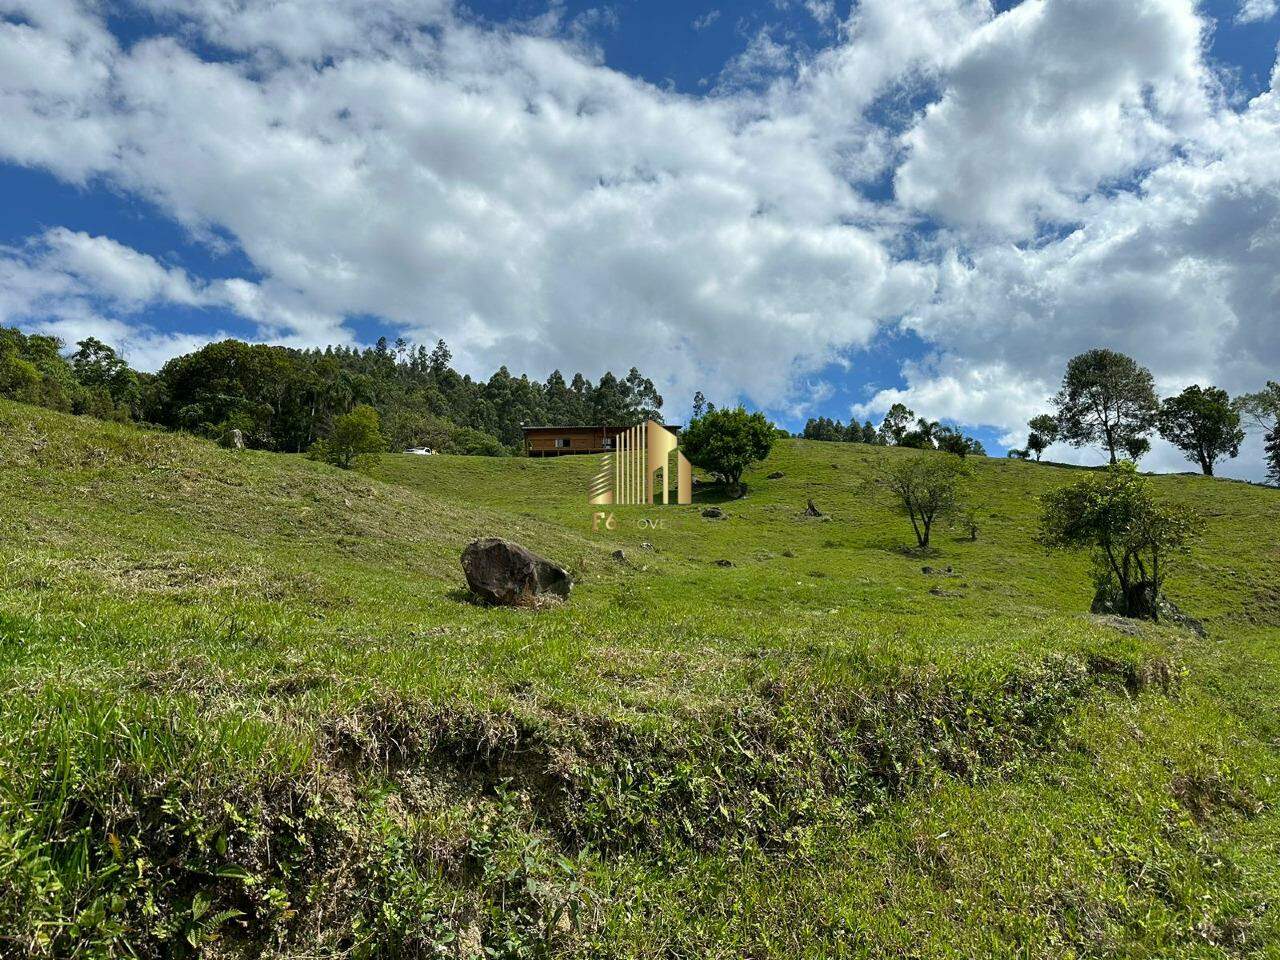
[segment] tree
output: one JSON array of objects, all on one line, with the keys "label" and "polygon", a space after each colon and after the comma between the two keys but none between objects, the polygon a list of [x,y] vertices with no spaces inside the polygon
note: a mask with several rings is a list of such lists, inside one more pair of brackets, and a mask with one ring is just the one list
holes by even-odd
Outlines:
[{"label": "tree", "polygon": [[883,443],[887,445],[900,445],[911,423],[915,418],[915,413],[901,403],[893,403],[879,429],[879,435]]},{"label": "tree", "polygon": [[936,429],[933,439],[937,449],[964,458],[971,454],[977,456],[986,456],[985,446],[976,438],[968,436],[951,427],[943,426]]},{"label": "tree", "polygon": [[918,545],[922,549],[928,548],[933,527],[936,522],[957,510],[960,505],[959,483],[967,474],[967,468],[960,458],[948,453],[928,451],[898,462],[887,474],[885,482],[895,497],[899,508],[911,521]]},{"label": "tree", "polygon": [[707,400],[701,389],[695,392],[692,404],[692,414],[694,419],[701,417],[707,409]]},{"label": "tree", "polygon": [[357,456],[380,452],[386,450],[386,443],[380,431],[379,414],[370,406],[361,404],[348,413],[336,418],[329,436],[312,447],[312,458],[319,459],[347,470]]},{"label": "tree", "polygon": [[1057,418],[1050,414],[1041,414],[1031,419],[1028,423],[1030,431],[1027,444],[1027,450],[1034,453],[1036,461],[1039,462],[1044,451],[1058,439],[1059,433],[1059,426]]},{"label": "tree", "polygon": [[428,361],[429,369],[433,376],[440,378],[448,368],[452,358],[452,354],[444,340],[440,338],[435,347],[431,352]]},{"label": "tree", "polygon": [[1244,439],[1239,410],[1233,407],[1226,392],[1216,387],[1203,388],[1195,384],[1187,388],[1179,395],[1165,399],[1160,407],[1159,430],[1162,437],[1184,452],[1188,460],[1198,463],[1206,476],[1213,476],[1216,460],[1225,457],[1233,458],[1239,455],[1239,448]]},{"label": "tree", "polygon": [[1235,405],[1238,410],[1253,425],[1264,431],[1264,456],[1268,467],[1267,478],[1270,483],[1280,487],[1280,383],[1268,381],[1266,387],[1257,393],[1245,395],[1237,398]]},{"label": "tree", "polygon": [[1159,406],[1151,373],[1128,356],[1106,349],[1095,349],[1072,358],[1068,365],[1061,389],[1055,398],[1061,439],[1077,447],[1100,444],[1107,450],[1112,464],[1118,463],[1118,452],[1150,433],[1157,421]]},{"label": "tree", "polygon": [[712,473],[731,495],[742,495],[741,475],[752,464],[765,459],[771,451],[775,435],[773,424],[760,412],[750,413],[741,406],[710,411],[691,421],[681,438],[681,450],[693,464]]},{"label": "tree", "polygon": [[1121,463],[1042,497],[1041,541],[1050,547],[1070,550],[1089,549],[1094,553],[1099,570],[1094,606],[1095,612],[1114,612],[1131,617],[1158,619],[1161,590],[1173,559],[1186,551],[1202,525],[1201,519],[1188,508],[1156,502],[1148,484],[1130,463]]}]

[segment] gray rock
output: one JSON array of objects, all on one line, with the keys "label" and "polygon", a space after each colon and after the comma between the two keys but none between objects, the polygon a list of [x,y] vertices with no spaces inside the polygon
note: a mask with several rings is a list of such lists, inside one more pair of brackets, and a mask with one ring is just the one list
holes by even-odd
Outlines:
[{"label": "gray rock", "polygon": [[723,519],[727,516],[721,508],[717,507],[710,507],[703,510],[701,514],[703,518],[712,519]]},{"label": "gray rock", "polygon": [[613,559],[620,562],[625,562],[627,558],[625,552],[621,549],[613,551],[612,555]]},{"label": "gray rock", "polygon": [[723,559],[719,559],[714,562],[716,566],[724,568],[730,568],[734,566],[731,560]]},{"label": "gray rock", "polygon": [[766,476],[766,479],[771,480],[778,480],[784,478],[785,474],[781,471],[776,471]]},{"label": "gray rock", "polygon": [[807,502],[807,508],[804,515],[808,517],[821,517],[825,516],[821,510],[817,507],[812,498],[809,498]]},{"label": "gray rock", "polygon": [[652,543],[647,541],[645,541],[640,544],[640,548],[649,551],[653,551],[654,547]]},{"label": "gray rock", "polygon": [[470,590],[480,599],[490,604],[508,606],[531,606],[547,598],[568,599],[573,584],[567,571],[517,544],[496,537],[472,541],[463,551],[461,562]]},{"label": "gray rock", "polygon": [[245,450],[245,443],[243,433],[239,428],[234,428],[230,431],[229,440],[229,445],[232,449],[241,450]]}]

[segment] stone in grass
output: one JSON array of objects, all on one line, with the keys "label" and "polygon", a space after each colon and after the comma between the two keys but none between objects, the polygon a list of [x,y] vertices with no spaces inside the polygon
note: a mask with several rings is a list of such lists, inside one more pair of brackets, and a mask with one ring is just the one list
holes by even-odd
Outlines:
[{"label": "stone in grass", "polygon": [[625,562],[627,558],[623,549],[617,549],[612,554],[612,558],[619,562]]},{"label": "stone in grass", "polygon": [[714,562],[716,566],[724,568],[730,568],[734,566],[733,562],[727,559],[719,559]]},{"label": "stone in grass", "polygon": [[781,471],[776,471],[768,475],[766,479],[771,480],[778,480],[784,478],[785,474]]},{"label": "stone in grass", "polygon": [[519,545],[499,538],[486,538],[473,541],[464,549],[461,560],[468,585],[474,595],[486,603],[504,606],[536,606],[549,599],[568,600],[573,583],[567,571]]},{"label": "stone in grass", "polygon": [[805,516],[810,517],[821,517],[825,516],[821,510],[817,507],[812,498],[809,498],[807,502],[807,507],[804,513]]},{"label": "stone in grass", "polygon": [[724,519],[727,515],[720,507],[710,507],[703,510],[701,514],[703,518],[710,519]]}]

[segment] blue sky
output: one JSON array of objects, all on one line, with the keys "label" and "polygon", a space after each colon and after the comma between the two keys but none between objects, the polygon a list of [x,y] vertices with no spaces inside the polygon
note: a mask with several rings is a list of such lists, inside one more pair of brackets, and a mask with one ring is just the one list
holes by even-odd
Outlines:
[{"label": "blue sky", "polygon": [[[696,390],[761,407],[794,429],[809,416],[875,419],[894,400],[978,434],[994,452],[1019,441],[1026,417],[1043,407],[1069,355],[1099,344],[1129,351],[1152,368],[1163,391],[1208,380],[1240,392],[1280,376],[1275,284],[1280,111],[1271,88],[1280,24],[1273,0],[1043,0],[764,0],[726,4],[658,0],[472,1],[243,0],[0,0],[0,323],[76,337],[92,334],[118,344],[143,368],[223,335],[299,345],[445,336],[467,372],[618,369],[634,363],[661,380],[674,416]],[[1261,461],[1253,438],[1232,470],[1257,477]],[[1148,465],[1181,470],[1177,453],[1158,447]]]}]

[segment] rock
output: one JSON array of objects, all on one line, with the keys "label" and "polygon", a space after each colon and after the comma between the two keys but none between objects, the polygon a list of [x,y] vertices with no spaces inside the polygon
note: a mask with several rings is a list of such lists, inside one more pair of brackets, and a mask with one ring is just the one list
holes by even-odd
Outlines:
[{"label": "rock", "polygon": [[727,516],[721,508],[717,507],[710,507],[703,510],[701,514],[703,518],[712,519],[723,519]]},{"label": "rock", "polygon": [[724,568],[730,568],[734,566],[731,560],[723,559],[719,559],[714,562],[716,566]]},{"label": "rock", "polygon": [[640,544],[641,549],[649,551],[653,551],[654,547],[652,543],[647,541],[645,541]]},{"label": "rock", "polygon": [[935,572],[933,567],[929,566],[924,566],[921,568],[922,574],[931,575]]},{"label": "rock", "polygon": [[821,517],[825,516],[815,504],[812,498],[809,498],[807,502],[807,508],[804,515],[810,517]]},{"label": "rock", "polygon": [[1113,615],[1093,615],[1092,620],[1097,624],[1109,627],[1123,634],[1130,636],[1142,636],[1142,630],[1136,621]]},{"label": "rock", "polygon": [[234,428],[230,431],[229,444],[232,449],[241,450],[245,450],[245,444],[243,432],[239,428]]},{"label": "rock", "polygon": [[508,606],[531,606],[546,598],[568,599],[573,584],[567,571],[517,544],[497,538],[475,540],[464,549],[461,560],[469,587],[476,596],[490,604]]},{"label": "rock", "polygon": [[625,562],[627,558],[625,553],[621,548],[612,552],[612,558],[617,561],[621,562]]},{"label": "rock", "polygon": [[785,474],[781,471],[776,471],[768,475],[766,479],[771,480],[778,480],[784,478]]},{"label": "rock", "polygon": [[783,551],[781,555],[786,558],[795,558],[796,554],[791,550],[788,549]]}]

